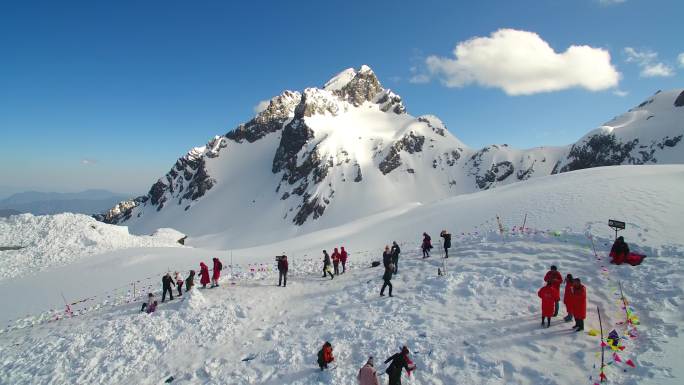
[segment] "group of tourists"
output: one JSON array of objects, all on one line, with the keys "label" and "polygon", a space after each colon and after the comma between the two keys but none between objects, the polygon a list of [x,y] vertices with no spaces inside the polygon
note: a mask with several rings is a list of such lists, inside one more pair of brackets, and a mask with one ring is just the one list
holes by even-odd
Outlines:
[{"label": "group of tourists", "polygon": [[[421,247],[423,255],[423,258],[430,258],[430,250],[433,248],[431,238],[426,232],[424,232]],[[443,240],[442,244],[444,253],[444,258],[448,258],[448,251],[451,246],[451,234],[445,229],[440,232],[440,236]]]},{"label": "group of tourists", "polygon": [[[416,365],[412,361],[409,356],[410,352],[407,346],[403,346],[401,351],[391,356],[384,361],[385,364],[390,363],[384,372],[389,376],[389,385],[401,385],[401,374],[404,369],[410,377],[412,371],[416,369]],[[360,385],[379,385],[379,379],[374,364],[374,359],[371,355],[365,364],[359,371],[357,378]],[[321,371],[329,368],[328,365],[335,361],[333,353],[333,348],[330,342],[326,341],[318,353],[318,364]]]},{"label": "group of tourists", "polygon": [[[586,288],[582,283],[580,279],[572,276],[572,274],[567,274],[565,278],[565,286],[563,296],[563,302],[566,307],[567,314],[564,318],[564,322],[571,322],[574,317],[575,323],[572,329],[578,332],[584,330],[584,321],[586,317],[586,301],[587,297]],[[560,288],[563,281],[563,277],[555,265],[552,265],[544,277],[546,285],[538,290],[538,295],[541,299],[542,317],[541,326],[546,328],[550,327],[551,318],[558,316],[560,297]]]},{"label": "group of tourists", "polygon": [[[162,278],[162,296],[161,303],[165,302],[167,293],[168,293],[170,301],[174,299],[173,292],[174,285],[177,289],[177,296],[182,296],[183,292],[183,286],[185,286],[185,292],[190,291],[194,286],[195,270],[190,270],[188,277],[184,279],[178,271],[176,271],[173,278],[168,271]],[[218,287],[221,271],[223,268],[222,262],[217,258],[213,258],[213,268],[210,280],[209,268],[204,262],[200,262],[200,283],[204,289],[211,282],[210,288]],[[156,310],[158,303],[153,293],[149,293],[147,301],[142,304],[140,312],[151,313]]]},{"label": "group of tourists", "polygon": [[[331,280],[337,275],[342,274],[346,272],[346,265],[348,258],[348,253],[343,246],[339,248],[335,248],[331,257],[326,250],[323,250],[324,259],[323,260],[323,275],[324,279],[329,273]],[[339,269],[340,263],[342,266],[342,272],[340,273]]]}]

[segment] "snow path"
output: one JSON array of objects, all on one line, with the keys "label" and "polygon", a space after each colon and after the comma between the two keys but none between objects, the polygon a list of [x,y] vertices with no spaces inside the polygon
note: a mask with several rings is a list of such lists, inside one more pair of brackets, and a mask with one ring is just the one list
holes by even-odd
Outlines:
[{"label": "snow path", "polygon": [[[491,234],[481,239],[460,240],[450,252],[448,277],[437,277],[438,258],[423,260],[409,246],[404,247],[398,273],[393,280],[395,298],[379,297],[382,268],[367,268],[369,260],[354,260],[353,269],[333,280],[321,278],[319,263],[299,263],[286,289],[275,287],[275,276],[201,291],[191,299],[164,304],[151,316],[138,313],[138,303],[34,328],[30,332],[14,331],[0,335],[0,384],[25,384],[42,383],[115,384],[135,382],[139,384],[160,384],[169,376],[175,376],[174,384],[356,384],[356,373],[369,354],[375,356],[379,374],[385,370],[380,362],[406,343],[418,368],[409,384],[561,384],[590,382],[589,376],[597,374],[598,337],[570,332],[571,325],[554,318],[550,329],[539,329],[539,302],[536,293],[550,264],[557,264],[562,274],[571,273],[582,278],[589,292],[587,329],[598,327],[595,306],[600,305],[609,326],[621,321],[619,308],[583,235],[570,234],[559,237],[532,236],[500,238]],[[620,369],[607,372],[614,384],[676,383],[674,369],[663,358],[670,357],[684,333],[680,306],[684,297],[682,282],[684,249],[679,247],[649,258],[642,267],[609,266],[612,281],[621,280],[641,320],[640,335],[627,354],[638,366],[623,373]],[[325,339],[333,344],[338,368],[321,374],[316,367],[316,353]],[[605,253],[606,241],[596,244],[600,253]],[[254,353],[258,356],[250,362],[240,361]]]}]

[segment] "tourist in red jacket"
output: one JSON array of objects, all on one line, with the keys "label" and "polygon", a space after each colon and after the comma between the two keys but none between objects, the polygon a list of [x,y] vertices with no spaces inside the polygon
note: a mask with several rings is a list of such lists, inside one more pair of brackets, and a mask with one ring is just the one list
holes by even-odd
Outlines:
[{"label": "tourist in red jacket", "polygon": [[545,286],[538,291],[538,295],[541,299],[542,317],[542,322],[541,324],[543,328],[545,319],[546,321],[546,328],[550,327],[550,320],[554,313],[555,308],[555,304],[560,300],[560,295],[558,289],[554,285],[552,281],[547,281]]},{"label": "tourist in red jacket", "polygon": [[630,252],[629,248],[622,236],[617,238],[612,246],[609,256],[611,257],[611,263],[619,265],[623,263],[629,254]]},{"label": "tourist in red jacket", "polygon": [[346,269],[346,264],[348,257],[348,255],[344,247],[341,247],[340,256],[340,261],[342,265],[342,273],[345,273]]},{"label": "tourist in red jacket", "polygon": [[574,278],[573,283],[570,299],[572,314],[575,319],[576,325],[572,328],[578,331],[584,330],[584,320],[586,317],[586,302],[587,298],[586,289],[579,278]]},{"label": "tourist in red jacket", "polygon": [[333,262],[334,269],[334,273],[335,275],[339,275],[339,270],[340,254],[338,250],[338,248],[334,248],[334,251],[331,257]]},{"label": "tourist in red jacket", "polygon": [[[560,272],[558,272],[557,268],[554,264],[550,267],[550,271],[547,272],[544,278],[544,282],[551,282],[554,287],[560,292],[560,287],[562,283],[563,278]],[[553,313],[553,317],[557,316],[559,309],[559,299],[555,304],[554,312]]]},{"label": "tourist in red jacket", "polygon": [[213,266],[212,283],[211,287],[217,287],[219,286],[218,282],[220,278],[220,274],[223,266],[222,265],[221,261],[217,258],[213,258]]},{"label": "tourist in red jacket", "polygon": [[570,302],[570,298],[572,289],[573,282],[574,280],[572,274],[567,274],[565,281],[566,285],[564,290],[563,301],[566,307],[567,314],[563,321],[569,322],[573,319],[572,310]]},{"label": "tourist in red jacket", "polygon": [[209,273],[207,265],[203,262],[201,262],[200,265],[200,284],[201,282],[203,288],[206,288],[206,285],[210,283]]},{"label": "tourist in red jacket", "polygon": [[318,355],[318,363],[321,371],[328,368],[328,364],[334,361],[332,345],[326,341],[323,346],[321,350],[319,350]]}]

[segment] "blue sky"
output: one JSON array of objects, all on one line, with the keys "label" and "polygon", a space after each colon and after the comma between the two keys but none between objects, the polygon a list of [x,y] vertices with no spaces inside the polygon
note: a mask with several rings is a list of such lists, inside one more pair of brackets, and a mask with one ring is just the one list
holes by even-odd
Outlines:
[{"label": "blue sky", "polygon": [[[456,136],[473,148],[499,142],[521,147],[570,144],[591,129],[635,105],[659,89],[684,87],[684,69],[677,59],[684,49],[679,35],[684,2],[677,0],[649,0],[429,1],[263,1],[259,2],[195,1],[37,2],[28,0],[0,2],[0,181],[0,195],[27,189],[63,191],[97,188],[142,194],[189,148],[204,144],[211,136],[224,133],[253,117],[255,105],[287,89],[297,90],[319,85],[344,68],[370,64],[384,85],[402,96],[410,114],[419,115],[429,113],[439,116]],[[614,85],[595,90],[570,85],[564,89],[513,96],[501,86],[486,86],[477,81],[452,87],[445,86],[448,75],[427,65],[429,56],[453,66],[455,45],[477,37],[485,38],[504,28],[535,34],[558,54],[577,44],[610,53],[609,67],[620,74]],[[488,73],[478,73],[484,82],[493,77]]]}]

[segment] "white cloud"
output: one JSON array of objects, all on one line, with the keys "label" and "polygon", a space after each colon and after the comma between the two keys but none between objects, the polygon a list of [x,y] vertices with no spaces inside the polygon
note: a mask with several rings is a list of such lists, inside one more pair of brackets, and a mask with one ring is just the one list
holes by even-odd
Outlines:
[{"label": "white cloud", "polygon": [[629,95],[629,92],[623,90],[617,89],[613,91],[613,94],[620,97],[625,97]]},{"label": "white cloud", "polygon": [[409,80],[410,83],[418,84],[422,84],[427,83],[431,80],[429,75],[420,73],[421,74],[416,74],[412,76]]},{"label": "white cloud", "polygon": [[258,114],[263,111],[269,106],[270,100],[261,100],[257,105],[253,107],[254,112],[257,114]]},{"label": "white cloud", "polygon": [[627,0],[599,0],[599,3],[602,5],[611,5],[623,3]]},{"label": "white cloud", "polygon": [[684,52],[678,55],[678,62],[680,67],[684,68]]},{"label": "white cloud", "polygon": [[85,158],[81,160],[81,164],[89,166],[89,165],[93,165],[97,163],[97,160],[93,159]]},{"label": "white cloud", "polygon": [[454,50],[454,58],[444,58],[430,55],[425,61],[429,74],[440,79],[448,87],[462,87],[474,83],[487,87],[500,88],[510,95],[525,95],[562,90],[575,87],[579,87],[594,91],[602,90],[617,86],[621,75],[612,64],[609,52],[603,49],[584,46],[571,45],[565,52],[556,53],[553,48],[536,33],[510,29],[501,29],[486,37],[477,37],[458,43]]},{"label": "white cloud", "polygon": [[624,51],[627,56],[626,61],[636,63],[641,69],[640,76],[645,77],[668,77],[674,75],[674,69],[670,66],[664,63],[657,61],[658,57],[658,53],[649,50],[639,51],[631,47],[626,47]]}]

